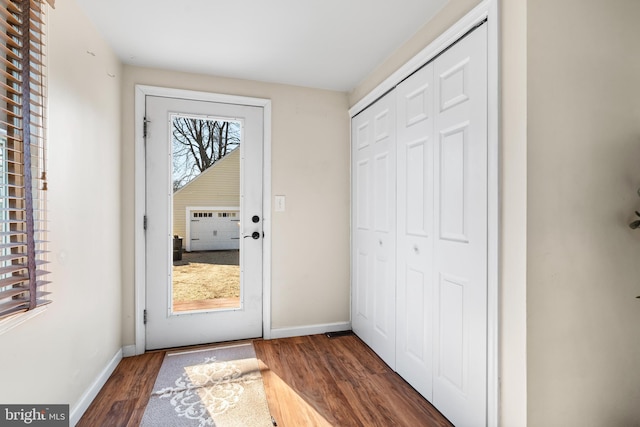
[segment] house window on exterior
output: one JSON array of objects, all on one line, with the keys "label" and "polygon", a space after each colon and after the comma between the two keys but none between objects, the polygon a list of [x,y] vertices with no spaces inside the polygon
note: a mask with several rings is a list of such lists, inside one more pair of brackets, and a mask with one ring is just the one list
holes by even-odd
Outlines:
[{"label": "house window on exterior", "polygon": [[46,132],[45,109],[46,101],[44,23],[46,4],[41,0],[0,0],[0,137],[0,320],[5,320],[36,309],[49,303],[46,290],[47,265],[46,178]]}]

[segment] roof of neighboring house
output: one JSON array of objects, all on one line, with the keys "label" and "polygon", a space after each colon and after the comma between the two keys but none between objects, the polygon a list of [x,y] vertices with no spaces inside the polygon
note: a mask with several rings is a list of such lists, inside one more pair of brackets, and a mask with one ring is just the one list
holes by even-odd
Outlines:
[{"label": "roof of neighboring house", "polygon": [[211,173],[216,167],[229,159],[237,156],[233,156],[237,151],[239,156],[239,146],[229,152],[223,157],[215,162],[215,163],[186,184],[182,187],[173,193],[174,196],[201,179],[202,177],[207,175]]}]

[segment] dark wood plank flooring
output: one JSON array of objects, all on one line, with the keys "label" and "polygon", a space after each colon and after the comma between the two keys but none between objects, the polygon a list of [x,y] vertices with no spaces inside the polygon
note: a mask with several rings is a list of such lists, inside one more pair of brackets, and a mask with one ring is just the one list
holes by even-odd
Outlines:
[{"label": "dark wood plank flooring", "polygon": [[140,424],[154,384],[166,352],[151,352],[139,356],[124,358],[119,364],[107,382],[87,410],[77,425],[89,427],[106,426],[134,427]]},{"label": "dark wood plank flooring", "polygon": [[[279,427],[336,426],[452,426],[444,417],[393,371],[358,338],[352,334],[328,339],[325,335],[310,336],[270,340],[255,340],[254,345],[262,372],[270,410]],[[156,351],[137,356],[123,359],[101,391],[77,425],[81,427],[110,426],[139,426],[154,383],[166,351]]]}]

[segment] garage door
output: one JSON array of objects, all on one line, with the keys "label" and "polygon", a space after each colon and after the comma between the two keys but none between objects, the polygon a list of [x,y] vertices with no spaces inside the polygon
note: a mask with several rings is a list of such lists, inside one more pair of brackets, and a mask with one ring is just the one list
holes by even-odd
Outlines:
[{"label": "garage door", "polygon": [[239,249],[239,210],[234,211],[228,210],[223,211],[209,210],[190,211],[190,251],[218,250],[226,250]]}]

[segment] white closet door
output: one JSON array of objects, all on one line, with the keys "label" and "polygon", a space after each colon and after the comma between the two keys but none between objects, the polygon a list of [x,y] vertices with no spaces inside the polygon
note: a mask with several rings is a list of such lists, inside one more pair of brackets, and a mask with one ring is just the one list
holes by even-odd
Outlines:
[{"label": "white closet door", "polygon": [[435,92],[434,190],[435,194],[434,291],[434,367],[433,404],[458,427],[486,425],[487,299],[487,81],[486,24],[474,31],[434,60]]},{"label": "white closet door", "polygon": [[379,355],[390,367],[395,368],[395,300],[396,214],[395,95],[391,92],[354,118],[352,122],[353,193],[355,197],[352,215],[353,249],[352,282],[353,286],[352,305],[352,327],[355,333]]},{"label": "white closet door", "polygon": [[487,154],[487,30],[483,24],[352,120],[353,201],[352,220],[352,326],[357,335],[458,427],[486,425],[487,377]]},{"label": "white closet door", "polygon": [[396,87],[397,109],[397,166],[398,170],[397,201],[397,316],[396,371],[427,399],[432,400],[433,366],[433,312],[432,308],[433,292],[433,209],[434,205],[433,180],[433,152],[434,148],[433,127],[434,122],[433,113],[433,64],[429,64]]}]

